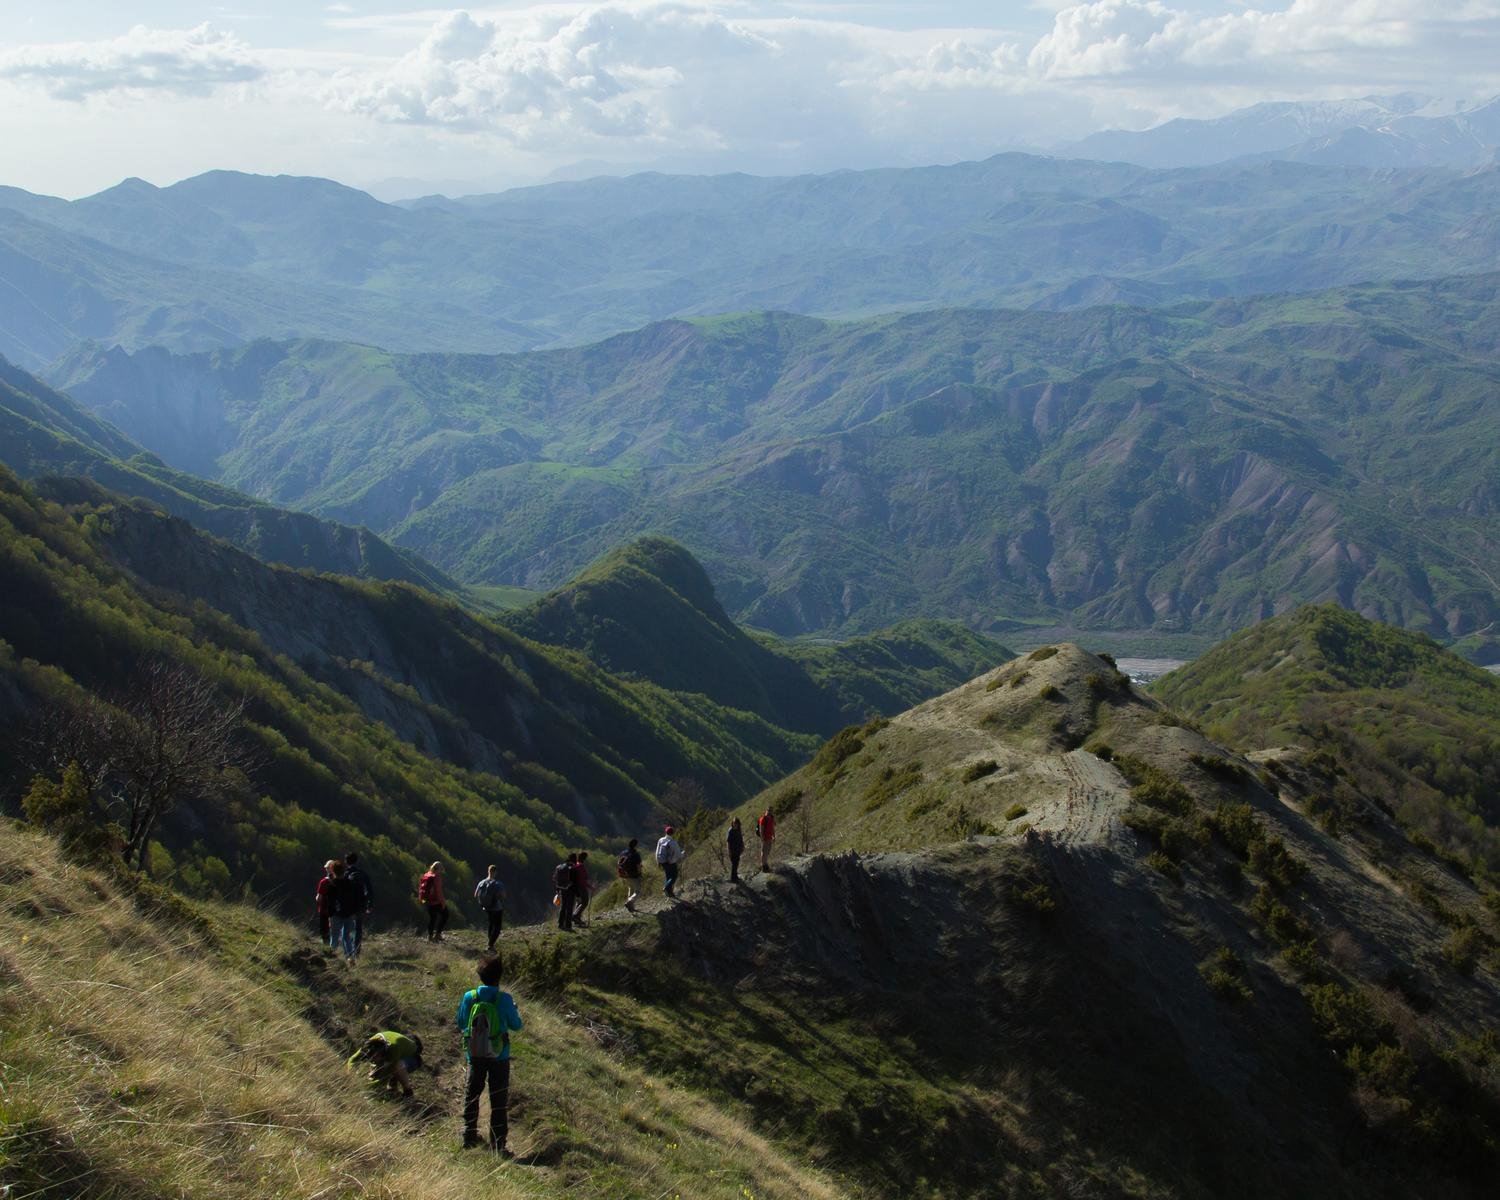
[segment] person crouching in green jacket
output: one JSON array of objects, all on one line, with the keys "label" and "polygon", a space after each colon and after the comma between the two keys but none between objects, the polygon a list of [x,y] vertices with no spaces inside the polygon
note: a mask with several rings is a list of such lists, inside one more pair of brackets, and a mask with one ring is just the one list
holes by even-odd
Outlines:
[{"label": "person crouching in green jacket", "polygon": [[409,1098],[414,1094],[409,1073],[421,1065],[422,1044],[420,1038],[395,1031],[381,1031],[371,1036],[347,1061],[350,1068],[366,1062],[371,1064],[368,1079],[390,1090],[400,1089],[402,1095]]},{"label": "person crouching in green jacket", "polygon": [[463,1146],[467,1148],[480,1144],[477,1130],[480,1097],[487,1084],[490,1098],[489,1149],[509,1158],[507,1147],[508,1125],[507,1113],[510,1070],[510,1033],[522,1030],[523,1024],[513,998],[497,986],[501,976],[501,959],[491,956],[481,960],[478,970],[480,985],[464,994],[458,1007],[456,1023],[463,1036],[468,1072],[463,1113],[464,1121]]}]

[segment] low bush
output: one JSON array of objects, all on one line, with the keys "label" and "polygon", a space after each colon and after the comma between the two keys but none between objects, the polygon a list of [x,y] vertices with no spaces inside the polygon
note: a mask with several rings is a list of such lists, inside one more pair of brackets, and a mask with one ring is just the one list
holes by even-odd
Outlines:
[{"label": "low bush", "polygon": [[1062,699],[1064,695],[1062,691],[1054,685],[1048,684],[1041,689],[1038,694],[1041,699],[1047,701],[1054,701]]},{"label": "low bush", "polygon": [[991,758],[970,763],[962,772],[962,778],[965,783],[971,783],[995,773],[999,768],[997,762]]},{"label": "low bush", "polygon": [[1003,814],[1004,820],[1009,821],[1016,820],[1026,816],[1029,810],[1024,804],[1018,802],[1009,806]]},{"label": "low bush", "polygon": [[1181,883],[1181,872],[1176,862],[1166,854],[1159,850],[1149,853],[1145,861],[1147,865],[1175,883]]},{"label": "low bush", "polygon": [[1445,961],[1456,971],[1466,975],[1473,973],[1484,945],[1484,937],[1475,926],[1465,926],[1452,931],[1441,944],[1440,952]]},{"label": "low bush", "polygon": [[1251,914],[1272,939],[1285,946],[1295,943],[1309,942],[1313,940],[1313,934],[1307,923],[1281,900],[1270,887],[1262,884],[1251,903]]},{"label": "low bush", "polygon": [[1210,990],[1218,999],[1233,1003],[1249,1002],[1254,994],[1246,981],[1244,963],[1227,947],[1221,947],[1197,968]]},{"label": "low bush", "polygon": [[1044,661],[1054,656],[1059,652],[1057,646],[1044,646],[1035,650],[1028,656],[1028,660],[1036,662]]}]

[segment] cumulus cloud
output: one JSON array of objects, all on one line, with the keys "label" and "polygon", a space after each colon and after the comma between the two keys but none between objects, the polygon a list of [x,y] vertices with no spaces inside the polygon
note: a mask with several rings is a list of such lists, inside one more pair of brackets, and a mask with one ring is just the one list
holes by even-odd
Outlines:
[{"label": "cumulus cloud", "polygon": [[105,41],[22,46],[0,51],[0,78],[40,86],[56,99],[80,101],[91,95],[122,90],[167,92],[195,96],[206,95],[221,85],[258,79],[264,72],[247,46],[236,37],[204,24],[190,30],[159,30],[136,26],[123,36]]},{"label": "cumulus cloud", "polygon": [[1500,0],[1466,0],[1440,5],[1427,0],[1296,0],[1283,9],[1246,8],[1214,16],[1197,15],[1156,0],[1096,0],[1058,11],[1051,30],[1031,47],[1027,66],[1035,78],[1052,81],[1138,81],[1158,85],[1179,82],[1261,82],[1293,90],[1348,80],[1377,86],[1386,81],[1425,83],[1459,80],[1493,85],[1500,60]]}]

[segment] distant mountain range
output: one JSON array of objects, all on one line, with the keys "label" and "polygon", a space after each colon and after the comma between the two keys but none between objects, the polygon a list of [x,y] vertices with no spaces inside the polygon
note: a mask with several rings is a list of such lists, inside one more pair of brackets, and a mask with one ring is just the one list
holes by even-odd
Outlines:
[{"label": "distant mountain range", "polygon": [[609,550],[647,531],[674,537],[701,559],[735,619],[785,634],[868,630],[916,615],[945,616],[1003,633],[1014,620],[1068,621],[1078,628],[1224,633],[1304,601],[1335,600],[1368,615],[1453,640],[1500,621],[1500,544],[1494,533],[1500,490],[1493,403],[1500,386],[1500,274],[1155,309],[1101,308],[1066,314],[947,310],[842,323],[778,314],[661,323],[587,347],[513,356],[403,355],[332,342],[267,343],[194,355],[82,350],[58,366],[57,384],[166,459],[273,502],[372,528],[466,582],[554,588]]},{"label": "distant mountain range", "polygon": [[557,184],[453,201],[436,198],[397,207],[326,180],[213,172],[161,189],[135,179],[74,203],[0,187],[0,355],[36,370],[84,342],[193,351],[299,336],[366,343],[397,351],[499,352],[584,342],[669,317],[774,309],[829,316],[960,305],[1070,309],[1106,301],[1152,304],[1272,291],[1302,291],[1375,279],[1427,277],[1500,268],[1500,168],[1412,172],[1248,161],[1184,171],[1008,154],[977,163],[783,178],[638,176]]},{"label": "distant mountain range", "polygon": [[1176,119],[1144,131],[1102,130],[1062,149],[1064,155],[1093,160],[1123,162],[1154,168],[1202,167],[1244,157],[1260,157],[1326,165],[1371,168],[1478,167],[1494,163],[1500,144],[1500,96],[1474,104],[1443,103],[1420,95],[1402,94],[1325,102],[1265,102],[1208,120]]}]

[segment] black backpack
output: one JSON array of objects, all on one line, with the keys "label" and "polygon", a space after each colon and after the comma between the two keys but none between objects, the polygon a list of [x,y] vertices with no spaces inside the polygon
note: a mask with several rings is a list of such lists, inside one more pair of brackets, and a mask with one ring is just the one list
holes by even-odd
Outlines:
[{"label": "black backpack", "polygon": [[573,883],[573,865],[566,862],[560,864],[553,870],[553,884],[559,891],[572,889]]}]

